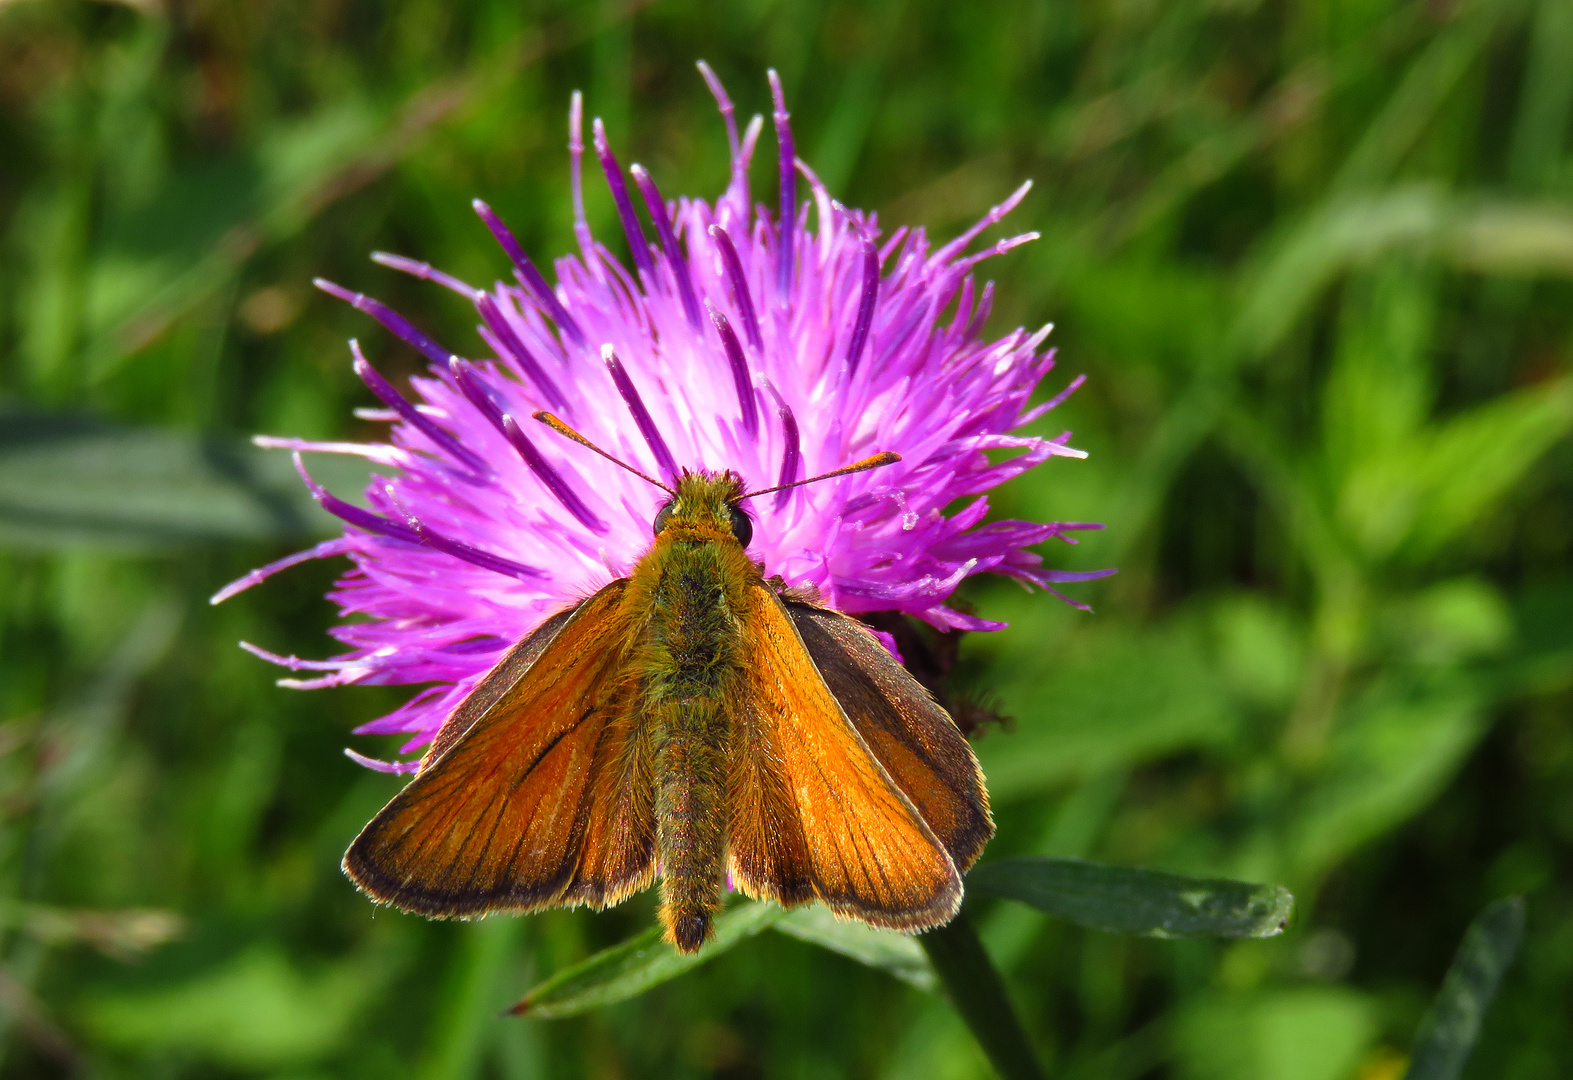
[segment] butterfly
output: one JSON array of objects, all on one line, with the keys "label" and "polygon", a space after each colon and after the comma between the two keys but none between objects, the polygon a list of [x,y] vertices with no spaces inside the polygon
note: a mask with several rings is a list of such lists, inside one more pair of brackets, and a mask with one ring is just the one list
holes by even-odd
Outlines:
[{"label": "butterfly", "polygon": [[956,722],[862,623],[770,578],[746,553],[754,523],[740,503],[756,495],[887,465],[900,458],[888,452],[798,483],[748,492],[736,472],[684,471],[671,488],[604,452],[549,413],[535,418],[668,492],[653,520],[654,542],[628,575],[548,618],[510,650],[457,707],[439,730],[411,782],[368,823],[343,857],[345,874],[373,900],[428,917],[457,918],[567,906],[606,907],[661,881],[660,916],[668,942],[687,953],[707,941],[727,887],[786,906],[819,901],[838,916],[911,933],[949,922],[962,902],[962,877],[994,833],[983,776]]}]

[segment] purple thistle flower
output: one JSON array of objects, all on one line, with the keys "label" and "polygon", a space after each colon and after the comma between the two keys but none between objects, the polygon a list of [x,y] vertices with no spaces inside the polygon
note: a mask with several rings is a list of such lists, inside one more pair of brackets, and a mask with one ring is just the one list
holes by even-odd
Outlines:
[{"label": "purple thistle flower", "polygon": [[[319,286],[365,312],[432,362],[427,376],[412,378],[413,404],[380,376],[352,342],[355,370],[387,409],[357,412],[392,424],[388,441],[363,445],[259,437],[259,445],[291,449],[314,497],[347,525],[342,536],[252,572],[215,595],[215,604],[302,560],[346,554],[354,564],[329,597],[357,618],[330,631],[349,651],[328,661],[305,661],[243,646],[268,661],[317,674],[280,685],[429,684],[402,707],[357,729],[358,734],[407,733],[401,754],[417,751],[508,648],[551,614],[627,573],[648,547],[660,491],[529,419],[535,410],[550,409],[605,450],[668,482],[683,467],[738,471],[752,488],[791,482],[885,450],[902,455],[896,465],[759,498],[751,554],[792,586],[814,585],[827,603],[845,612],[904,611],[942,630],[1003,627],[946,606],[962,579],[988,571],[1044,588],[1105,575],[1049,570],[1029,547],[1097,524],[985,520],[988,490],[1056,456],[1083,457],[1065,441],[1010,434],[1062,401],[1081,381],[1034,409],[1028,400],[1055,360],[1041,345],[1051,329],[982,338],[993,289],[976,289],[974,267],[1036,237],[1029,232],[966,255],[974,238],[1013,209],[1030,188],[1026,183],[964,234],[935,249],[920,228],[882,238],[875,216],[836,203],[807,165],[796,159],[780,83],[771,75],[783,204],[779,217],[751,204],[747,171],[762,124],[758,116],[741,137],[720,81],[700,64],[725,120],[733,156],[730,182],[717,201],[665,200],[642,166],[628,170],[654,225],[652,242],[637,216],[628,181],[597,124],[593,144],[636,258],[632,272],[592,236],[582,214],[582,99],[575,93],[569,120],[578,254],[557,260],[553,288],[502,221],[479,200],[475,208],[513,263],[515,281],[480,291],[413,259],[377,254],[376,261],[456,290],[474,302],[489,359],[461,360],[379,302],[322,281]],[[368,509],[348,505],[317,486],[300,461],[300,451],[360,454],[385,470],[367,489]],[[377,762],[348,750],[357,761],[386,771],[413,771],[418,762]],[[799,176],[812,198],[794,205]],[[1018,451],[992,463],[989,450]]]}]

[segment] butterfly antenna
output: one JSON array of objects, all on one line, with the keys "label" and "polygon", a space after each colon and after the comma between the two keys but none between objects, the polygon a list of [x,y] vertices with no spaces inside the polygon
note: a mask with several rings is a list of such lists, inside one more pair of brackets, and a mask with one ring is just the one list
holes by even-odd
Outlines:
[{"label": "butterfly antenna", "polygon": [[676,491],[667,485],[655,479],[608,453],[571,428],[559,418],[549,412],[538,411],[532,414],[533,418],[545,424],[560,434],[586,447],[611,462],[669,493],[675,497]]},{"label": "butterfly antenna", "polygon": [[797,487],[832,478],[882,467],[902,460],[899,454],[892,452],[881,452],[838,469],[813,477],[775,486],[748,492],[737,497],[736,501],[760,495]]}]

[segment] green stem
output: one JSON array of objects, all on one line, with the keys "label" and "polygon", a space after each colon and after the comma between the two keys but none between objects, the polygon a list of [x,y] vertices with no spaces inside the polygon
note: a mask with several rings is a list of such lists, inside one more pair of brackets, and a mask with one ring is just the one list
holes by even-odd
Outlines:
[{"label": "green stem", "polygon": [[949,998],[1002,1080],[1044,1080],[1044,1074],[1028,1037],[1007,996],[1003,980],[991,962],[976,931],[964,912],[945,925],[918,937]]},{"label": "green stem", "polygon": [[511,987],[503,988],[509,962],[515,956],[525,921],[511,916],[495,916],[464,925],[449,978],[444,1009],[436,1015],[425,1058],[415,1074],[424,1080],[462,1080],[482,1075],[483,1059],[498,1031],[497,1017],[507,1003]]}]

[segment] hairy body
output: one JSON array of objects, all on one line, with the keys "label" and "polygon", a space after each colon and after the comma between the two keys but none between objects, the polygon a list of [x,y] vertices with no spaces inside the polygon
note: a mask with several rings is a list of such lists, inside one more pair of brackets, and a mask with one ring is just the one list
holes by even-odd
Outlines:
[{"label": "hairy body", "polygon": [[746,674],[741,645],[749,591],[763,586],[762,574],[736,541],[725,502],[702,490],[687,491],[682,486],[655,544],[631,574],[629,603],[650,609],[648,628],[635,648],[643,712],[651,729],[658,781],[656,796],[657,843],[662,875],[662,919],[671,938],[682,947],[695,947],[704,940],[722,897],[727,816],[726,798],[737,736],[733,703],[743,693]]}]

